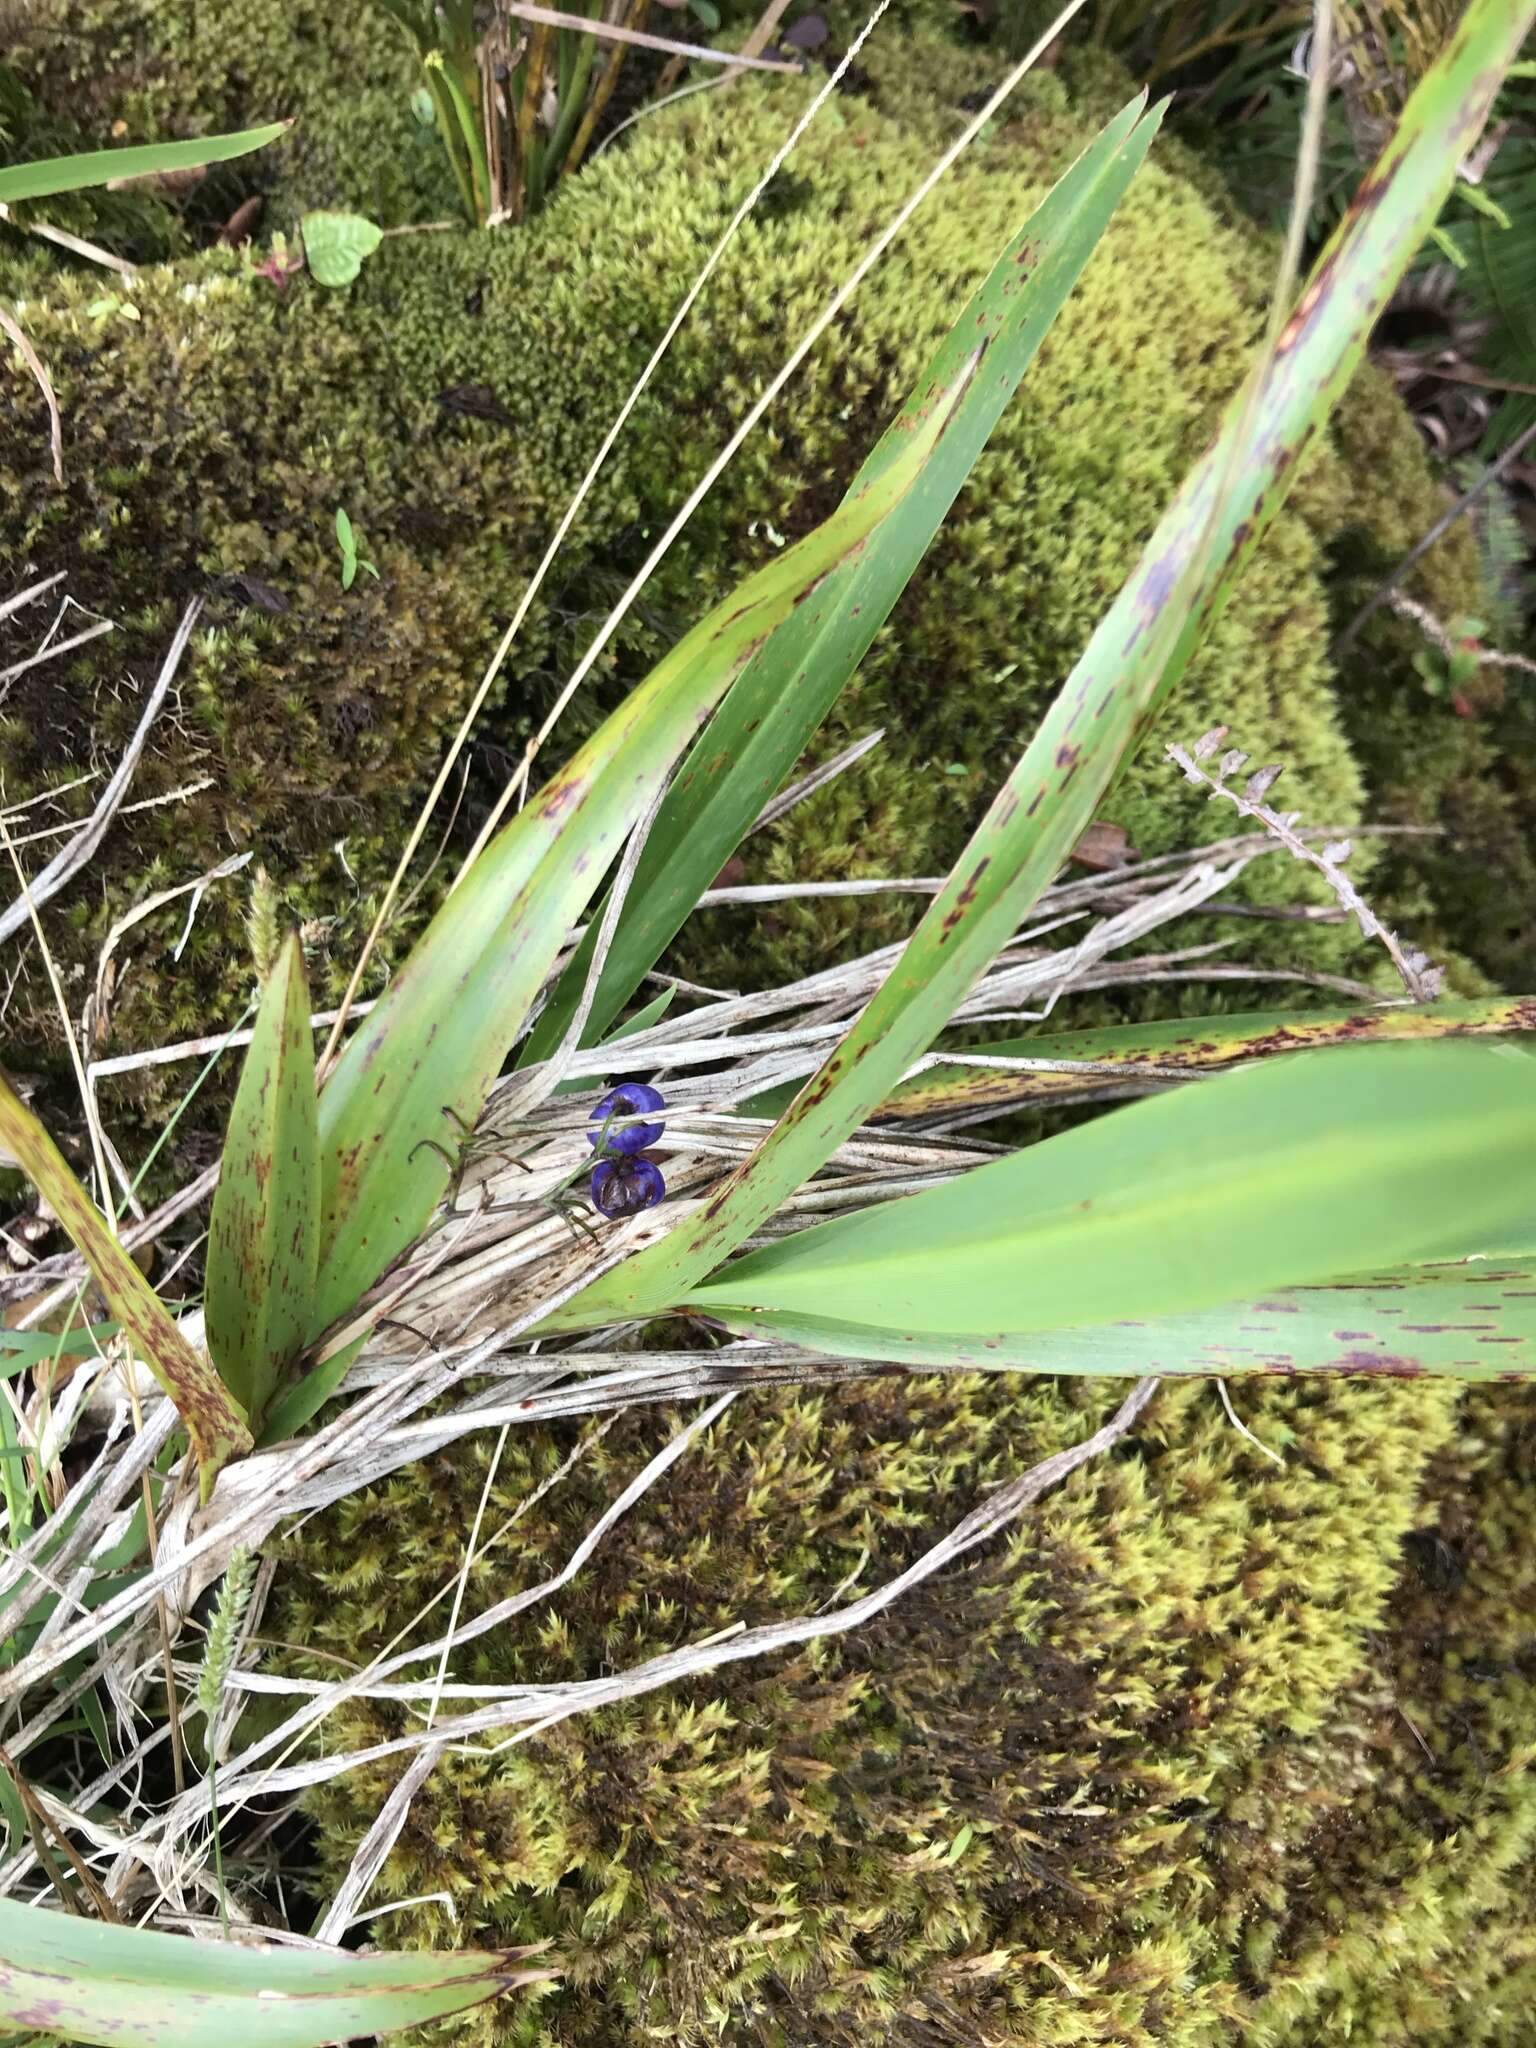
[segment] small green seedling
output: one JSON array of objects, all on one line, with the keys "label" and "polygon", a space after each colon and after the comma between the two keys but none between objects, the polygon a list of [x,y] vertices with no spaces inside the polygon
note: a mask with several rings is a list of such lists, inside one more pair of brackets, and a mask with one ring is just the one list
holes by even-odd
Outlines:
[{"label": "small green seedling", "polygon": [[1427,647],[1414,655],[1414,666],[1423,680],[1427,693],[1436,697],[1449,697],[1458,712],[1464,709],[1464,691],[1475,678],[1487,651],[1482,636],[1489,630],[1483,620],[1466,615],[1458,615],[1449,622],[1449,648]]},{"label": "small green seedling", "polygon": [[359,555],[356,536],[350,518],[344,509],[338,507],[335,517],[335,531],[341,555],[341,583],[343,590],[350,590],[360,568],[378,580],[379,571],[373,562]]},{"label": "small green seedling", "polygon": [[356,214],[327,210],[307,212],[300,221],[305,258],[315,282],[336,290],[350,285],[359,275],[363,262],[379,248],[384,233],[376,223]]},{"label": "small green seedling", "polygon": [[110,292],[91,301],[86,308],[87,317],[97,324],[116,318],[131,323],[137,323],[141,317],[138,307],[118,294]]}]

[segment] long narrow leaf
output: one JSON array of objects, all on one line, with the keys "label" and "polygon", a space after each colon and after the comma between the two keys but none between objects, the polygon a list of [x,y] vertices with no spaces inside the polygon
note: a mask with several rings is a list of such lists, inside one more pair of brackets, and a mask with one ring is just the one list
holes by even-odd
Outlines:
[{"label": "long narrow leaf", "polygon": [[231,1114],[210,1223],[205,1311],[209,1351],[222,1379],[243,1404],[257,1429],[274,1392],[308,1337],[313,1318],[319,1243],[320,1172],[310,1003],[301,945],[296,931],[284,942],[267,981]]},{"label": "long narrow leaf", "polygon": [[1432,224],[1460,162],[1479,134],[1500,79],[1536,16],[1536,0],[1472,0],[1461,27],[1412,95],[1395,136],[1327,248],[1273,352],[1233,403],[1216,443],[1188,477],[1031,743],[882,987],[759,1149],[712,1198],[670,1234],[604,1276],[550,1323],[560,1328],[660,1309],[679,1298],[767,1219],[887,1097],[1017,927],[1088,825],[1106,788],[1231,594],[1240,572],[1283,501],[1300,455],[1319,431],[1361,359],[1370,328]]},{"label": "long narrow leaf", "polygon": [[154,176],[226,161],[259,149],[283,135],[292,123],[280,121],[246,131],[220,136],[112,149],[19,164],[0,171],[0,204],[10,204],[90,187],[100,187],[113,180]]},{"label": "long narrow leaf", "polygon": [[752,577],[683,640],[499,837],[451,895],[346,1050],[321,1095],[322,1239],[315,1331],[347,1312],[400,1251],[417,1239],[449,1184],[456,1147],[476,1116],[572,926],[595,892],[607,867],[729,685],[768,635],[795,609],[827,610],[826,578],[888,518],[920,477],[980,359],[974,350],[953,383],[911,428],[898,455],[817,530]]},{"label": "long narrow leaf", "polygon": [[[1495,997],[1380,1008],[1239,1014],[1163,1021],[999,1041],[970,1049],[980,1062],[1011,1059],[1064,1063],[1061,1070],[1028,1071],[946,1064],[903,1081],[881,1107],[878,1117],[909,1117],[1040,1100],[1081,1089],[1093,1081],[1095,1066],[1161,1075],[1208,1072],[1243,1062],[1333,1046],[1507,1035],[1536,1031],[1536,997]],[[963,1061],[966,1049],[954,1048],[946,1058]],[[771,1113],[756,1101],[748,1106],[755,1114]]]},{"label": "long narrow leaf", "polygon": [[[880,474],[979,345],[987,351],[932,462],[872,545],[834,571],[825,590],[831,602],[813,614],[792,616],[749,663],[671,786],[648,842],[600,977],[584,1042],[594,1044],[678,931],[816,731],[894,607],[1148,152],[1161,120],[1161,106],[1143,119],[1144,94],[1124,108],[1062,177],[997,261],[852,485],[855,494]],[[594,925],[530,1038],[523,1062],[545,1058],[561,1039],[586,980],[595,939]]]},{"label": "long narrow leaf", "polygon": [[229,2043],[231,2048],[311,2048],[417,2025],[461,2011],[554,1973],[519,1966],[533,1951],[353,1955],[207,1942],[94,1922],[0,1900],[0,2022],[103,2048],[187,2048],[190,2043]]},{"label": "long narrow leaf", "polygon": [[186,1427],[199,1465],[205,1494],[226,1459],[250,1450],[252,1440],[242,1412],[204,1357],[193,1351],[160,1300],[113,1233],[34,1113],[23,1103],[0,1074],[0,1140],[53,1209],[91,1271],[113,1317],[118,1321],[134,1349],[173,1401]]},{"label": "long narrow leaf", "polygon": [[783,1311],[719,1310],[717,1319],[735,1334],[800,1345],[831,1356],[958,1368],[1003,1368],[1082,1375],[1313,1373],[1412,1375],[1431,1372],[1471,1380],[1536,1379],[1536,1259],[1391,1268],[1315,1286],[1282,1289],[1185,1315],[1027,1333],[917,1332]]},{"label": "long narrow leaf", "polygon": [[769,1309],[932,1334],[958,1330],[1005,1338],[1080,1324],[1186,1314],[1277,1286],[1314,1282],[1365,1266],[1524,1249],[1533,1207],[1530,1162],[1536,1155],[1536,1062],[1523,1053],[1472,1044],[1405,1045],[1308,1053],[1140,1102],[937,1186],[794,1234],[736,1261],[688,1294],[687,1305],[710,1314]]},{"label": "long narrow leaf", "polygon": [[61,1335],[45,1330],[0,1330],[0,1380],[58,1359],[96,1356],[121,1327],[113,1321],[71,1329]]}]

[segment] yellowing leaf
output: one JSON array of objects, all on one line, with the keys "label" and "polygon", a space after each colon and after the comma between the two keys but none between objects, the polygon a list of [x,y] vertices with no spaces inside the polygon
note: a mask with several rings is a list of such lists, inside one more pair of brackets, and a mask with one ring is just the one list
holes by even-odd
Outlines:
[{"label": "yellowing leaf", "polygon": [[205,1495],[226,1459],[250,1450],[252,1440],[240,1407],[220,1381],[207,1359],[195,1352],[84,1189],[34,1113],[18,1097],[0,1073],[0,1141],[52,1207],[88,1266],[131,1346],[175,1403],[198,1459]]}]

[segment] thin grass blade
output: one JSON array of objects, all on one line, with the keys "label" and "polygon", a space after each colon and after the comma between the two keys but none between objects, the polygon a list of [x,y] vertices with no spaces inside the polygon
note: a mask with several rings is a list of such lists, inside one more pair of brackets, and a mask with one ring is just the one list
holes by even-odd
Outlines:
[{"label": "thin grass blade", "polygon": [[319,1246],[320,1180],[314,1056],[309,994],[300,939],[294,931],[282,946],[266,983],[233,1105],[212,1209],[207,1262],[205,1324],[210,1354],[221,1378],[243,1404],[255,1429],[309,1334],[313,1317]]},{"label": "thin grass blade", "polygon": [[1089,824],[1106,789],[1231,594],[1243,568],[1285,497],[1296,466],[1361,360],[1370,329],[1434,221],[1459,164],[1479,135],[1501,77],[1536,17],[1534,0],[1472,0],[1460,28],[1412,95],[1390,144],[1320,259],[1274,350],[1261,359],[1212,448],[1191,472],[1035,736],[879,992],[758,1150],[705,1205],[664,1238],[605,1275],[548,1324],[555,1329],[660,1310],[687,1292],[777,1209],[881,1103],[948,1021],[954,1009],[1020,924]]}]

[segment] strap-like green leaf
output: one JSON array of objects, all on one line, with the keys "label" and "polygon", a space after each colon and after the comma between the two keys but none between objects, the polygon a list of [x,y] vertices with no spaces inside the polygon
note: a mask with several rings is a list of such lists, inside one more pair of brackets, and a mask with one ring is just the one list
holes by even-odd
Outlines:
[{"label": "strap-like green leaf", "polygon": [[263,993],[230,1119],[210,1224],[205,1313],[209,1349],[215,1366],[259,1430],[266,1408],[311,1331],[318,1259],[320,1186],[315,1070],[308,987],[300,941],[295,931],[281,947]]},{"label": "strap-like green leaf", "polygon": [[284,134],[291,123],[282,121],[228,135],[112,149],[18,164],[0,171],[0,204],[9,204],[106,184],[113,180],[154,176],[229,160],[265,146]]},{"label": "strap-like green leaf", "polygon": [[858,1212],[782,1239],[735,1262],[689,1292],[687,1304],[710,1314],[774,1311],[933,1336],[966,1331],[978,1343],[1078,1325],[1173,1316],[1371,1266],[1530,1249],[1536,1122],[1536,1063],[1522,1051],[1463,1043],[1385,1046],[1307,1053],[1148,1099],[919,1194]]},{"label": "strap-like green leaf", "polygon": [[918,1332],[844,1322],[790,1311],[724,1309],[717,1319],[735,1334],[795,1344],[836,1357],[964,1369],[987,1368],[1104,1376],[1266,1373],[1435,1374],[1476,1381],[1536,1377],[1536,1259],[1391,1268],[1315,1286],[1283,1289],[1190,1314],[1030,1333]]},{"label": "strap-like green leaf", "polygon": [[881,988],[757,1151],[710,1201],[673,1232],[611,1272],[550,1321],[551,1329],[658,1311],[675,1301],[766,1220],[880,1104],[947,1022],[966,993],[1015,931],[1085,830],[1102,796],[1235,587],[1238,576],[1287,493],[1295,468],[1360,362],[1372,325],[1432,225],[1460,162],[1479,135],[1500,79],[1536,17],[1536,0],[1472,0],[1461,26],[1411,97],[1391,142],[1317,266],[1275,348],[1234,401],[1215,445],[1191,472],[1026,751]]},{"label": "strap-like green leaf", "polygon": [[113,1926],[0,1900],[0,2020],[96,2048],[189,2048],[189,2044],[229,2043],[229,2048],[309,2048],[423,2024],[554,1974],[521,1965],[534,1951],[353,1955],[191,1940],[156,1932]]},{"label": "strap-like green leaf", "polygon": [[[1142,118],[1145,94],[1126,106],[1064,175],[995,263],[854,482],[855,493],[879,475],[953,383],[979,344],[986,352],[931,463],[872,543],[833,572],[823,592],[833,601],[789,617],[748,664],[669,788],[625,903],[599,982],[584,1041],[592,1045],[666,948],[800,755],[867,651],[928,547],[1151,146],[1163,109]],[[522,1063],[543,1059],[559,1043],[585,985],[596,934],[595,923],[530,1037]]]},{"label": "strap-like green leaf", "polygon": [[194,1352],[146,1279],[123,1248],[34,1113],[23,1103],[0,1073],[0,1141],[51,1206],[89,1267],[110,1309],[134,1349],[172,1399],[188,1431],[206,1494],[224,1461],[251,1448],[251,1439],[242,1411],[205,1358]]},{"label": "strap-like green leaf", "polygon": [[735,676],[795,607],[821,613],[833,603],[828,576],[890,516],[920,477],[979,361],[974,351],[892,460],[822,526],[750,578],[675,648],[524,811],[502,831],[450,897],[344,1052],[320,1099],[323,1219],[316,1331],[350,1310],[393,1259],[419,1236],[450,1181],[453,1153],[475,1118],[560,950],[608,867]]},{"label": "strap-like green leaf", "polygon": [[0,1380],[39,1366],[47,1366],[56,1359],[96,1356],[100,1353],[110,1338],[118,1333],[119,1325],[113,1321],[71,1329],[61,1335],[45,1330],[0,1330]]}]

